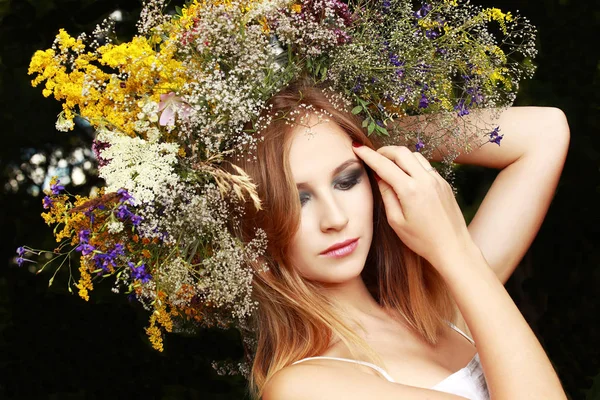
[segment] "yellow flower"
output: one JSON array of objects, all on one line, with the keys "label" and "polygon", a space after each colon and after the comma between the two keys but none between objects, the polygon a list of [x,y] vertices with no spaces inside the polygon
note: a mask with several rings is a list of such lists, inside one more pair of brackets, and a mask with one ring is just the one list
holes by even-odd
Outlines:
[{"label": "yellow flower", "polygon": [[506,22],[510,22],[513,21],[513,17],[511,13],[503,13],[500,9],[496,8],[489,8],[482,10],[482,14],[485,19],[489,22],[493,20],[499,24],[502,31],[505,35],[508,34],[506,26]]},{"label": "yellow flower", "polygon": [[82,257],[80,263],[81,261],[81,266],[79,267],[80,277],[78,283],[74,286],[79,289],[78,293],[80,297],[86,301],[89,301],[89,291],[93,290],[93,286],[91,276],[89,272],[88,260],[86,257]]},{"label": "yellow flower", "polygon": [[296,13],[300,13],[302,10],[302,5],[297,3],[295,5],[294,3],[291,7],[292,12]]},{"label": "yellow flower", "polygon": [[145,330],[154,349],[162,353],[163,349],[163,344],[162,333],[159,327],[156,326],[156,317],[153,313],[150,318],[150,325]]},{"label": "yellow flower", "polygon": [[264,18],[261,18],[260,23],[261,24],[263,33],[267,34],[270,33],[270,28],[267,21],[266,17],[262,17]]}]

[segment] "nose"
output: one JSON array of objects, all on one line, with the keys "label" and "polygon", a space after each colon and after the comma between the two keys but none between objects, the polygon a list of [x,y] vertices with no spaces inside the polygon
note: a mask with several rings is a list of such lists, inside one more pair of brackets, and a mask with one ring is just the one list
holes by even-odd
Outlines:
[{"label": "nose", "polygon": [[322,205],[320,223],[320,227],[323,232],[326,232],[331,230],[338,231],[343,229],[347,224],[349,219],[346,211],[338,202],[332,194],[322,200]]}]

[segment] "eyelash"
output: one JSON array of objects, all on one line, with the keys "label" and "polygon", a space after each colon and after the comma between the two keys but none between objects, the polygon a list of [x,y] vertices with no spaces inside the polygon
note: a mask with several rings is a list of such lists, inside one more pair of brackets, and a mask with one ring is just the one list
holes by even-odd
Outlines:
[{"label": "eyelash", "polygon": [[[361,177],[362,173],[358,173],[356,174],[351,174],[353,175],[349,178],[335,185],[337,186],[342,185],[346,185],[345,188],[340,188],[340,190],[346,191],[351,189],[359,183],[360,183],[362,179]],[[305,194],[304,196],[300,196],[300,203],[302,207],[305,204],[308,199]]]}]

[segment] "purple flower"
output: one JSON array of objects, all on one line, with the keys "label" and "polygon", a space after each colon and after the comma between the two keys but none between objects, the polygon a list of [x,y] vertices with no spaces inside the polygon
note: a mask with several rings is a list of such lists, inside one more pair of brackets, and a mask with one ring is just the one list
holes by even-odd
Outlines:
[{"label": "purple flower", "polygon": [[352,89],[353,92],[356,93],[360,92],[363,88],[362,84],[361,83],[361,77],[357,78],[355,85]]},{"label": "purple flower", "polygon": [[139,226],[142,220],[142,217],[134,214],[132,214],[131,219],[132,224],[135,226]]},{"label": "purple flower", "polygon": [[424,18],[424,17],[428,15],[428,13],[432,10],[432,6],[426,3],[424,3],[420,9],[414,13],[414,16],[418,19]]},{"label": "purple flower", "polygon": [[425,34],[426,38],[431,39],[435,39],[440,36],[439,32],[437,30],[433,29],[430,29],[425,32]]},{"label": "purple flower", "polygon": [[122,188],[117,191],[118,196],[120,197],[120,201],[123,203],[133,204],[135,202],[134,201],[133,197],[129,194],[127,190],[123,188]]},{"label": "purple flower", "polygon": [[45,196],[43,199],[43,208],[45,209],[49,209],[51,208],[53,204],[53,200],[48,196]]},{"label": "purple flower", "polygon": [[425,145],[424,144],[419,137],[418,141],[415,146],[417,152],[420,152],[421,149],[424,148]]},{"label": "purple flower", "polygon": [[[93,207],[95,206],[90,206],[87,210],[83,212],[84,215],[90,218],[90,223],[93,224],[95,219],[94,216],[93,212],[95,208]],[[100,208],[99,206],[98,208]]]},{"label": "purple flower", "polygon": [[500,143],[501,139],[502,141],[503,135],[499,135],[500,128],[499,127],[494,128],[492,132],[489,133],[490,137],[490,139],[489,141],[498,144],[496,145],[500,145]]},{"label": "purple flower", "polygon": [[475,105],[480,104],[483,102],[484,98],[482,93],[481,92],[481,88],[477,87],[472,87],[474,88],[467,88],[466,92],[471,95],[471,103]]},{"label": "purple flower", "polygon": [[18,256],[21,257],[25,254],[26,251],[24,247],[20,246],[22,247],[18,247],[16,251]]},{"label": "purple flower", "polygon": [[95,249],[95,247],[87,243],[81,243],[74,249],[77,251],[81,252],[84,256],[89,254],[93,252]]},{"label": "purple flower", "polygon": [[22,266],[23,262],[24,264],[25,259],[21,257],[17,257],[16,261],[19,267]]},{"label": "purple flower", "polygon": [[146,266],[145,264],[140,264],[142,265],[136,267],[134,263],[132,262],[128,262],[128,264],[131,269],[132,278],[136,280],[140,280],[143,284],[144,283],[148,282],[151,278],[151,274],[147,271]]},{"label": "purple flower", "polygon": [[96,265],[102,269],[107,272],[109,271],[109,266],[115,266],[117,257],[124,254],[124,247],[121,243],[117,243],[114,248],[107,253],[98,253],[94,254],[93,259]]},{"label": "purple flower", "polygon": [[469,111],[467,107],[466,106],[464,98],[463,100],[462,98],[454,108],[455,111],[457,111],[458,116],[462,116],[461,117],[469,114]]},{"label": "purple flower", "polygon": [[83,230],[81,230],[78,235],[79,237],[79,242],[83,244],[84,243],[88,244],[89,240],[90,231],[85,229]]},{"label": "purple flower", "polygon": [[390,63],[395,66],[400,66],[404,65],[404,62],[399,60],[397,55],[392,53],[389,56]]},{"label": "purple flower", "polygon": [[391,1],[389,0],[383,0],[382,4],[383,10],[384,8],[384,13],[387,13],[391,7]]},{"label": "purple flower", "polygon": [[119,206],[116,211],[115,214],[120,220],[124,220],[128,218],[132,215],[134,215],[129,210],[126,205],[123,204]]},{"label": "purple flower", "polygon": [[425,95],[424,93],[423,93],[421,98],[419,102],[419,108],[424,108],[428,107],[429,103],[429,101]]},{"label": "purple flower", "polygon": [[65,189],[64,186],[59,184],[61,180],[57,180],[56,183],[51,185],[50,188],[51,190],[53,195],[58,195],[62,191]]}]

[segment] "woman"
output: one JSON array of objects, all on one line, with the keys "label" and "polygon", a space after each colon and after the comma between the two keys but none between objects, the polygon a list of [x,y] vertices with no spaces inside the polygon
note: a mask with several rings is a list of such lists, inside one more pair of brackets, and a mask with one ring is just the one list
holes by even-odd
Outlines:
[{"label": "woman", "polygon": [[561,385],[542,347],[501,284],[505,283],[533,240],[551,200],[566,154],[570,136],[563,113],[552,108],[512,108],[501,114],[499,124],[506,137],[501,147],[489,145],[459,157],[456,161],[502,169],[468,228],[449,186],[422,155],[400,146],[375,147],[352,114],[335,109],[324,91],[300,81],[272,98],[272,115],[289,115],[275,120],[261,133],[265,140],[259,145],[256,161],[236,161],[257,184],[264,209],[256,213],[249,205],[239,231],[242,239],[258,226],[266,230],[269,240],[268,256],[261,259],[269,268],[259,270],[254,283],[259,309],[255,316],[258,343],[251,378],[252,392],[265,399],[458,399],[566,398]]}]

